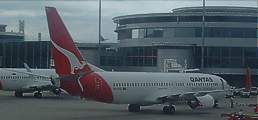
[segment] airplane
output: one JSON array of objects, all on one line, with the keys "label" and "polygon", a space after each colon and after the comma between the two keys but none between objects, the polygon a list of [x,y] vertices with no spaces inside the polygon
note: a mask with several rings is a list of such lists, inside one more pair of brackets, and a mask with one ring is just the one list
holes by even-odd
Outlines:
[{"label": "airplane", "polygon": [[23,93],[33,93],[34,91],[34,97],[37,98],[41,98],[42,96],[42,91],[50,91],[56,94],[60,94],[61,90],[60,91],[58,83],[59,85],[58,75],[56,74],[54,69],[30,69],[27,64],[24,64],[24,65],[26,69],[22,68],[0,68],[0,90],[9,91],[15,91],[14,96],[17,97],[23,97]]},{"label": "airplane", "polygon": [[73,40],[63,22],[55,7],[45,7],[48,25],[52,46],[52,53],[54,61],[56,73],[60,76],[60,87],[73,96],[80,96],[95,101],[113,104],[128,104],[128,112],[140,112],[142,106],[148,106],[156,104],[160,104],[164,105],[163,112],[167,114],[176,112],[175,104],[181,101],[185,102],[189,106],[193,109],[206,109],[218,106],[218,100],[225,97],[227,90],[231,88],[224,79],[218,76],[214,75],[198,73],[175,73],[141,72],[115,72],[103,71],[99,72],[92,70],[89,66],[87,61],[83,58],[78,49],[74,44]]}]

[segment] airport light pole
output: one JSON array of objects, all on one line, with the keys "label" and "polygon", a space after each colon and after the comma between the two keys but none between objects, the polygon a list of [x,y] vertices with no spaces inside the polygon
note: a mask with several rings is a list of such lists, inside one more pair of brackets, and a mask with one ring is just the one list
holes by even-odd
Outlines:
[{"label": "airport light pole", "polygon": [[203,70],[204,66],[204,54],[205,40],[205,15],[206,11],[205,6],[205,0],[203,0],[203,4],[202,17],[202,38],[201,53],[201,70]]},{"label": "airport light pole", "polygon": [[99,61],[98,59],[99,62],[99,66],[100,64],[101,50],[101,0],[99,0],[99,26],[98,39],[98,47]]}]

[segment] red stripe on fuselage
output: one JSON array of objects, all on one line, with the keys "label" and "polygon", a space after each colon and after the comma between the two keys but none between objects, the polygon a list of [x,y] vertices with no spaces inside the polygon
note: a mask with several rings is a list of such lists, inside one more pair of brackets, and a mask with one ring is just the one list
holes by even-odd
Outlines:
[{"label": "red stripe on fuselage", "polygon": [[93,99],[100,102],[111,103],[113,102],[113,96],[112,91],[110,87],[106,81],[99,75],[96,73],[92,73],[84,77],[80,80],[82,85],[83,86],[85,90],[83,91],[82,96],[88,98]]}]

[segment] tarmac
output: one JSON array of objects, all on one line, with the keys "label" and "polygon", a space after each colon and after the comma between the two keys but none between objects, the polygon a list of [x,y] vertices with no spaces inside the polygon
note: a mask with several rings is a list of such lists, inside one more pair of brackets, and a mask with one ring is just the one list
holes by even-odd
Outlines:
[{"label": "tarmac", "polygon": [[159,105],[147,106],[142,108],[141,112],[137,113],[131,113],[127,111],[127,105],[119,105],[100,103],[86,100],[82,100],[78,97],[62,96],[56,96],[48,94],[44,94],[43,98],[39,99],[34,98],[32,94],[27,94],[22,98],[18,98],[14,97],[12,92],[6,92],[0,91],[0,119],[3,120],[67,120],[166,120],[170,119],[177,120],[224,120],[226,119],[221,117],[221,113],[225,113],[238,112],[241,108],[245,113],[254,114],[254,107],[248,107],[248,104],[256,104],[256,96],[252,96],[251,98],[235,98],[237,104],[236,104],[234,108],[230,108],[230,100],[226,99],[219,101],[219,108],[214,109],[202,110],[194,110],[190,109],[187,105],[176,105],[176,113],[167,115],[162,112],[163,105]]}]

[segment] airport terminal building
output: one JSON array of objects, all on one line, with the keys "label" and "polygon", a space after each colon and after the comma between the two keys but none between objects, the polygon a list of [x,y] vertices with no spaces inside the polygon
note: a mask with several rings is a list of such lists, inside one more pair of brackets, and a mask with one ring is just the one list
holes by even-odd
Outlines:
[{"label": "airport terminal building", "polygon": [[[87,57],[87,61],[106,70],[123,71],[167,72],[180,72],[182,68],[193,69],[198,68],[201,72],[219,75],[228,81],[231,85],[242,86],[246,68],[250,67],[252,71],[252,78],[256,87],[258,82],[258,53],[257,49],[258,43],[257,34],[258,24],[258,8],[246,7],[207,6],[205,11],[205,23],[203,20],[203,16],[202,7],[189,7],[174,9],[170,12],[166,13],[158,13],[140,14],[120,16],[113,18],[113,22],[117,24],[115,31],[117,34],[118,43],[101,43],[101,51],[99,55],[98,44],[80,43],[77,44],[82,54]],[[1,44],[0,61],[0,67],[23,67],[22,63],[26,62],[33,68],[51,68],[51,53],[49,41],[24,41],[24,36],[17,41],[2,42],[3,38],[0,33]],[[202,48],[204,48],[203,60],[203,68],[201,67],[202,63]],[[204,23],[204,33],[202,36],[202,28]]]},{"label": "airport terminal building", "polygon": [[115,32],[117,32],[119,42],[118,44],[121,57],[120,62],[121,66],[126,66],[125,69],[120,67],[122,70],[135,71],[157,71],[167,72],[176,70],[175,68],[181,65],[190,68],[201,68],[202,54],[201,48],[204,44],[204,60],[202,72],[220,75],[231,82],[241,82],[244,78],[245,70],[248,66],[252,69],[253,79],[257,79],[258,62],[257,51],[257,13],[258,15],[257,8],[247,7],[234,7],[212,6],[206,7],[205,17],[204,42],[202,36],[202,32],[203,18],[202,20],[203,11],[203,7],[189,7],[174,9],[169,13],[160,13],[140,14],[121,16],[113,18],[113,20],[117,25]]}]

